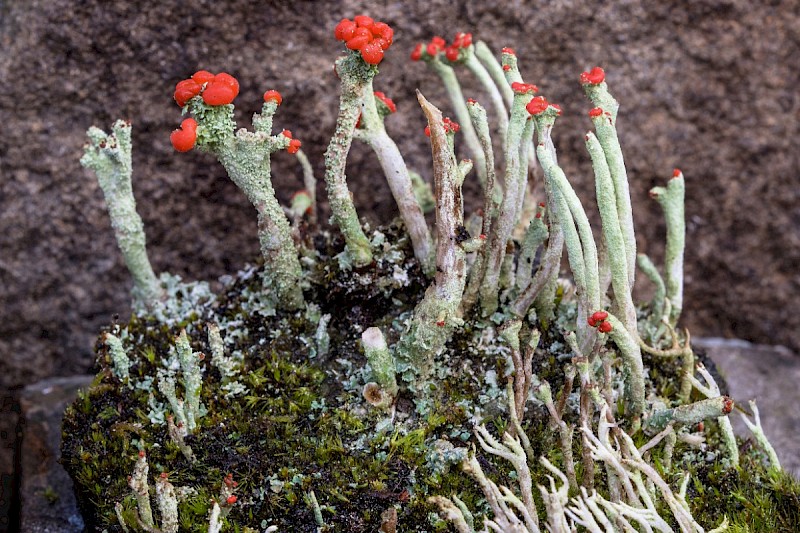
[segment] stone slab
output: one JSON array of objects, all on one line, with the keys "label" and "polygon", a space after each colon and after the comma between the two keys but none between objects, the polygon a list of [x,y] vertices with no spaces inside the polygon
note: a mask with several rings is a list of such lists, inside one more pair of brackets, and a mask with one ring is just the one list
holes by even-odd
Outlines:
[{"label": "stone slab", "polygon": [[[727,380],[729,392],[735,402],[749,412],[748,400],[756,399],[765,433],[776,450],[783,468],[792,472],[796,476],[800,476],[800,383],[800,358],[790,350],[781,346],[758,345],[739,340],[715,338],[693,339],[693,345],[705,350],[718,367],[722,376]],[[732,413],[732,422],[737,433],[745,437],[751,434],[738,414]]]},{"label": "stone slab", "polygon": [[75,398],[79,389],[89,385],[93,376],[82,375],[49,379],[27,386],[19,396],[24,420],[21,451],[21,531],[25,533],[76,533],[82,531],[84,526],[82,518],[78,513],[71,480],[60,464],[61,422],[64,410]]}]

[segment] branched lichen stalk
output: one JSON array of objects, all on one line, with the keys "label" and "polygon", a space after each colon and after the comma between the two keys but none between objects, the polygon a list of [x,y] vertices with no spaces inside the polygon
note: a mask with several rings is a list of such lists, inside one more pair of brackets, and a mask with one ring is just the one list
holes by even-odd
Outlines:
[{"label": "branched lichen stalk", "polygon": [[262,113],[253,116],[254,133],[241,129],[234,134],[233,105],[207,106],[198,97],[189,102],[190,111],[199,121],[197,144],[200,149],[213,153],[224,167],[230,178],[244,193],[257,211],[260,248],[265,261],[265,284],[276,292],[281,307],[292,311],[303,306],[304,300],[301,281],[302,273],[297,252],[291,234],[291,226],[276,197],[271,181],[271,153],[286,148],[290,141],[285,135],[271,136],[272,118],[277,108],[276,101],[268,101],[263,104]]},{"label": "branched lichen stalk", "polygon": [[165,294],[153,270],[146,251],[146,240],[142,221],[136,210],[136,205],[132,190],[131,133],[131,125],[128,121],[118,120],[112,126],[111,134],[107,134],[98,128],[92,126],[87,133],[90,142],[84,147],[85,152],[80,161],[83,166],[94,171],[104,195],[113,228],[125,262],[134,282],[133,295],[135,304],[150,307],[162,300]]},{"label": "branched lichen stalk", "polygon": [[353,52],[336,61],[335,68],[341,80],[340,104],[335,131],[325,154],[326,171],[325,176],[327,194],[334,221],[344,236],[348,252],[356,266],[364,266],[372,262],[372,254],[369,241],[363,231],[345,177],[346,159],[352,142],[353,134],[361,110],[366,88],[377,73],[377,69],[364,62],[358,53]]},{"label": "branched lichen stalk", "polygon": [[372,80],[365,85],[361,119],[361,129],[355,130],[354,136],[369,145],[374,151],[380,163],[404,224],[411,240],[414,253],[424,272],[429,275],[433,275],[432,239],[424,215],[415,195],[411,178],[403,157],[394,141],[390,138],[384,126],[383,119],[378,112],[376,98],[373,94]]},{"label": "branched lichen stalk", "polygon": [[670,323],[674,326],[681,315],[683,295],[683,270],[685,239],[685,219],[684,210],[685,182],[682,172],[676,169],[666,187],[656,187],[650,190],[650,195],[658,201],[664,212],[667,230],[665,260],[665,275],[666,293],[670,303]]},{"label": "branched lichen stalk", "polygon": [[429,123],[432,148],[435,195],[437,200],[436,213],[436,273],[432,284],[428,288],[423,299],[415,308],[407,330],[401,337],[395,349],[396,354],[407,382],[414,388],[429,378],[434,357],[443,349],[455,327],[461,323],[459,308],[465,285],[466,253],[458,241],[458,230],[463,227],[463,204],[459,182],[458,167],[449,136],[455,134],[445,132],[441,111],[434,106],[418,91],[418,99]]}]

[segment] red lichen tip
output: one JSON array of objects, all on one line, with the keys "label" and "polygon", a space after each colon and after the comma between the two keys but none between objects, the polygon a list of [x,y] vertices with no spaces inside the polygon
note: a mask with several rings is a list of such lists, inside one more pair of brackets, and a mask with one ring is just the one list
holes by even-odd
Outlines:
[{"label": "red lichen tip", "polygon": [[207,83],[211,81],[215,78],[215,74],[205,70],[201,70],[194,73],[191,77],[191,79],[201,85]]},{"label": "red lichen tip", "polygon": [[376,65],[382,61],[385,51],[393,44],[393,30],[386,23],[374,21],[371,17],[364,15],[357,15],[352,21],[348,19],[342,19],[335,28],[334,35],[336,39],[345,42],[348,49],[360,52],[362,58],[367,64]]},{"label": "red lichen tip", "polygon": [[181,152],[186,152],[192,149],[195,144],[197,136],[197,123],[195,119],[191,118],[187,118],[181,122],[180,128],[173,131],[170,136],[170,140],[175,150]]},{"label": "red lichen tip", "polygon": [[582,85],[591,84],[595,85],[599,84],[603,82],[605,78],[604,70],[600,67],[595,67],[587,72],[583,72],[580,76],[580,81]]},{"label": "red lichen tip", "polygon": [[457,32],[455,36],[453,42],[451,46],[458,48],[465,48],[469,47],[472,43],[472,33]]},{"label": "red lichen tip", "polygon": [[299,150],[300,149],[302,144],[300,140],[296,139],[292,139],[289,144],[287,148],[287,152],[291,154],[296,154]]},{"label": "red lichen tip", "polygon": [[604,321],[598,326],[598,331],[602,333],[610,333],[613,329],[612,323]]},{"label": "red lichen tip", "polygon": [[445,322],[444,320],[440,320],[436,322],[436,325],[439,327],[443,327],[445,326]]},{"label": "red lichen tip", "polygon": [[511,66],[507,64],[502,66],[503,71],[507,71],[511,70]]},{"label": "red lichen tip", "polygon": [[176,102],[180,107],[184,107],[189,100],[199,94],[202,89],[202,85],[193,79],[187,79],[179,82],[176,86],[173,96]]},{"label": "red lichen tip", "polygon": [[227,73],[222,72],[214,76],[214,78],[206,83],[202,93],[203,100],[208,105],[215,106],[231,104],[239,92],[239,83],[234,77]]},{"label": "red lichen tip", "polygon": [[423,45],[422,43],[418,43],[413,50],[410,55],[410,59],[413,61],[419,61],[421,58],[423,49]]},{"label": "red lichen tip", "polygon": [[375,91],[374,96],[378,99],[388,108],[390,113],[395,113],[397,110],[395,103],[381,91]]},{"label": "red lichen tip", "polygon": [[543,202],[541,202],[537,205],[542,208],[546,207],[546,204]]},{"label": "red lichen tip", "polygon": [[560,105],[559,104],[551,103],[550,102],[550,106],[554,108],[556,110],[557,116],[561,116],[562,112],[562,109]]},{"label": "red lichen tip", "polygon": [[226,503],[229,505],[232,505],[236,503],[238,499],[237,496],[233,495],[231,495],[226,499]]},{"label": "red lichen tip", "polygon": [[526,110],[533,116],[538,115],[546,111],[549,106],[549,104],[544,96],[537,96],[532,99],[526,106]]},{"label": "red lichen tip", "polygon": [[502,54],[506,54],[514,56],[516,55],[515,50],[509,47],[503,47],[501,51]]},{"label": "red lichen tip", "polygon": [[290,139],[294,138],[293,137],[291,130],[285,129],[280,133],[284,136]]},{"label": "red lichen tip", "polygon": [[724,414],[728,414],[733,411],[734,405],[735,405],[733,400],[729,397],[725,396],[724,398],[723,405],[723,412]]},{"label": "red lichen tip", "polygon": [[594,118],[602,116],[604,113],[603,109],[599,107],[595,107],[588,112],[589,117]]},{"label": "red lichen tip", "polygon": [[512,82],[511,85],[512,90],[517,94],[523,94],[534,93],[538,92],[538,88],[536,85],[527,83],[519,82]]},{"label": "red lichen tip", "polygon": [[144,458],[146,456],[146,452],[144,450],[140,450],[138,453],[139,458]]},{"label": "red lichen tip", "polygon": [[430,137],[431,135],[431,133],[430,126],[426,126],[424,130],[426,137]]},{"label": "red lichen tip", "polygon": [[477,102],[476,100],[472,98],[468,98],[467,101],[468,104],[476,104]]},{"label": "red lichen tip", "polygon": [[593,318],[598,321],[603,321],[607,319],[609,315],[608,316],[608,312],[604,311],[596,311],[596,312],[592,314],[592,318]]},{"label": "red lichen tip", "polygon": [[454,62],[459,59],[460,52],[460,48],[456,46],[452,45],[445,48],[445,56],[449,61]]},{"label": "red lichen tip", "polygon": [[282,97],[280,93],[276,90],[269,90],[264,93],[263,98],[265,102],[274,101],[278,106],[282,104]]},{"label": "red lichen tip", "polygon": [[168,473],[166,472],[161,472],[160,474],[160,478],[164,480],[166,480],[168,477]]},{"label": "red lichen tip", "polygon": [[681,176],[682,173],[680,169],[676,168],[673,171],[673,178],[677,178]]},{"label": "red lichen tip", "polygon": [[486,240],[487,236],[484,234],[480,234],[479,237],[480,240]]},{"label": "red lichen tip", "polygon": [[443,120],[444,128],[446,133],[456,133],[460,130],[460,126],[457,122],[453,121],[447,117],[444,117]]}]

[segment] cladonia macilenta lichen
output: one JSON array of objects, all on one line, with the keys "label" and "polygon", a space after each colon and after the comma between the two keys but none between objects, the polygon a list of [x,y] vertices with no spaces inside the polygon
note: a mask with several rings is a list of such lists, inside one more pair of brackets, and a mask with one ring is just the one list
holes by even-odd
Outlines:
[{"label": "cladonia macilenta lichen", "polygon": [[[376,89],[380,64],[395,38],[389,25],[364,15],[340,21],[333,34],[348,51],[333,63],[342,88],[334,133],[325,153],[325,181],[333,228],[319,225],[313,168],[290,131],[273,132],[273,119],[284,98],[269,88],[249,130],[237,128],[233,104],[240,90],[231,74],[199,71],[178,83],[173,96],[185,117],[170,141],[183,158],[195,148],[213,155],[255,208],[263,263],[223,278],[215,295],[207,282],[186,282],[169,273],[155,274],[147,258],[143,225],[133,202],[130,123],[117,121],[108,134],[92,127],[83,162],[100,180],[123,256],[134,280],[134,316],[104,332],[97,351],[102,372],[66,414],[63,456],[91,528],[112,531],[346,531],[573,532],[648,531],[797,530],[797,483],[784,475],[752,403],[754,446],[741,447],[727,419],[735,405],[693,352],[688,332],[678,327],[683,306],[684,202],[687,187],[681,170],[650,193],[664,211],[667,230],[663,270],[637,249],[626,167],[616,128],[620,110],[601,67],[591,68],[578,78],[590,102],[585,140],[593,171],[600,226],[595,227],[560,163],[551,131],[564,111],[525,79],[515,50],[504,48],[499,59],[470,33],[458,32],[450,45],[439,36],[416,46],[410,56],[427,64],[445,86],[456,121],[421,93],[389,97]],[[399,219],[375,229],[360,221],[344,169],[353,138],[372,147],[398,206]],[[433,160],[432,187],[410,168],[384,126],[398,111],[396,99],[409,114],[419,104]],[[296,155],[303,188],[283,207],[272,185],[270,156],[280,149]],[[477,78],[491,104],[489,110],[477,99],[464,100],[458,80],[463,71]],[[632,297],[637,264],[655,289],[652,301],[637,307]],[[462,184],[477,178],[484,197],[480,211],[465,213]],[[435,224],[430,227],[423,213],[434,210]],[[458,159],[463,139],[470,159]],[[569,272],[560,272],[565,249]]]}]

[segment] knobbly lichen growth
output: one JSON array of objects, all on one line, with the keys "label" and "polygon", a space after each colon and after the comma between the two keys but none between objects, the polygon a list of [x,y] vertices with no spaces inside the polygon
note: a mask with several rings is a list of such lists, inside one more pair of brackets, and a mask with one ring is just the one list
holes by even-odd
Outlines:
[{"label": "knobbly lichen growth", "polygon": [[[701,353],[694,353],[688,331],[679,327],[683,302],[684,206],[687,184],[681,171],[650,193],[662,207],[667,224],[665,263],[661,271],[636,245],[628,175],[616,129],[620,107],[609,90],[613,77],[597,66],[579,76],[591,107],[585,139],[593,170],[600,225],[596,228],[559,162],[552,132],[563,111],[523,77],[517,52],[505,47],[499,58],[469,33],[458,33],[451,44],[438,37],[416,46],[411,59],[428,62],[447,89],[456,121],[423,95],[392,95],[401,105],[373,88],[373,80],[395,37],[390,26],[363,14],[337,23],[333,36],[349,50],[333,62],[341,83],[336,129],[325,153],[325,181],[333,228],[317,221],[316,178],[298,139],[287,129],[273,134],[273,119],[284,97],[268,89],[250,130],[236,128],[233,109],[240,87],[233,75],[200,70],[176,85],[173,97],[186,116],[169,138],[176,151],[212,153],[256,209],[263,264],[222,278],[215,295],[206,282],[185,282],[165,272],[157,279],[147,259],[143,227],[131,194],[130,123],[117,121],[109,134],[92,127],[82,163],[97,173],[125,261],[134,279],[134,313],[129,321],[106,328],[97,344],[99,374],[64,415],[63,461],[74,481],[79,503],[91,531],[428,532],[792,531],[800,529],[800,484],[783,472],[752,402],[754,447],[734,435],[728,418],[735,405]],[[399,209],[399,219],[371,230],[360,222],[344,171],[353,138],[373,148]],[[431,186],[411,169],[384,127],[385,118],[417,107],[424,119],[433,162]],[[280,205],[272,186],[270,156],[280,149],[297,156],[300,188],[288,206]],[[477,96],[464,101],[457,76],[464,70],[478,79],[491,103],[489,113]],[[632,297],[637,264],[655,289],[652,301],[637,306]],[[461,186],[477,178],[484,195],[479,212],[465,211]],[[422,213],[433,210],[436,224],[430,227]],[[463,141],[470,159],[458,158]],[[564,249],[569,270],[561,272]]]}]

